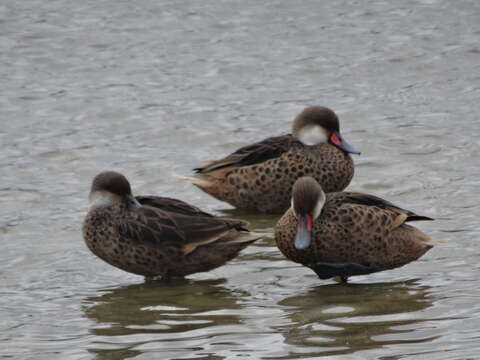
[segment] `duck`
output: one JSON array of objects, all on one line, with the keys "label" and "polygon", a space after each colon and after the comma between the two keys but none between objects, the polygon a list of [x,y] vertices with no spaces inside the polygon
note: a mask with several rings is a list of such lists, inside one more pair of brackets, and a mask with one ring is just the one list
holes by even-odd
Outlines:
[{"label": "duck", "polygon": [[205,192],[219,200],[227,202],[237,208],[257,213],[278,214],[285,212],[290,207],[291,189],[295,181],[302,176],[311,176],[318,181],[326,192],[341,191],[348,186],[354,175],[354,164],[350,155],[361,153],[348,143],[340,133],[339,119],[331,109],[320,106],[306,107],[294,120],[291,134],[267,138],[259,142],[242,147],[231,154],[219,160],[207,162],[195,168],[193,175],[179,177],[192,183]]},{"label": "duck", "polygon": [[274,228],[276,244],[284,256],[313,270],[320,279],[334,278],[345,284],[351,276],[368,274],[400,267],[418,259],[440,241],[433,239],[418,229],[406,223],[413,221],[430,220],[434,219],[401,208],[387,201],[373,195],[351,192],[341,192],[325,193],[319,183],[313,177],[302,177],[295,182],[292,192],[291,206],[278,221]]},{"label": "duck", "polygon": [[89,197],[90,207],[82,226],[83,238],[89,250],[98,257],[111,265],[127,272],[143,276],[149,279],[168,280],[172,277],[183,277],[194,273],[208,271],[218,267],[237,256],[243,248],[261,238],[262,234],[251,232],[247,229],[248,223],[242,220],[215,217],[183,201],[173,198],[154,196],[133,196],[129,182],[123,174],[115,171],[104,171],[93,178]]}]

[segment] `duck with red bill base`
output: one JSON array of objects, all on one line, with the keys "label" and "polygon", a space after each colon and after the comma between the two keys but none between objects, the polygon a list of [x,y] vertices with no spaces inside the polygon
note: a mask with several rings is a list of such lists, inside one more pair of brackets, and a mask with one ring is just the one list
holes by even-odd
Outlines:
[{"label": "duck with red bill base", "polygon": [[259,142],[247,145],[220,159],[206,162],[194,169],[195,175],[181,177],[197,186],[209,194],[236,207],[255,212],[268,213],[281,213],[286,211],[290,206],[292,184],[301,176],[311,176],[319,182],[326,193],[340,191],[347,187],[353,177],[354,165],[351,155],[361,153],[345,141],[340,132],[339,117],[329,108],[318,106],[305,108],[292,122],[292,133],[288,135],[269,137]]},{"label": "duck with red bill base", "polygon": [[335,146],[347,153],[350,153],[359,155],[362,153],[361,152],[349,144],[343,137],[340,133],[339,131],[334,131],[336,132],[333,132],[330,138],[330,143]]},{"label": "duck with red bill base", "polygon": [[312,231],[313,225],[313,217],[310,215],[299,215],[298,217],[297,232],[294,241],[294,245],[296,249],[305,249],[309,247],[311,242]]},{"label": "duck with red bill base", "polygon": [[275,226],[275,240],[279,249],[287,258],[310,268],[323,280],[339,276],[344,283],[349,277],[397,268],[407,264],[419,258],[434,246],[442,241],[430,237],[417,228],[409,224],[409,222],[433,219],[399,207],[388,201],[369,194],[349,192],[336,192],[325,194],[319,183],[313,177],[301,177],[293,185],[291,205]]}]

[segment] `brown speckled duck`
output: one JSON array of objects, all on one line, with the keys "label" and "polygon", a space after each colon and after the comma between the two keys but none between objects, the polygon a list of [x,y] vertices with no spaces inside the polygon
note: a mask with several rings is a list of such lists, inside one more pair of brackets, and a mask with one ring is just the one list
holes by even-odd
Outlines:
[{"label": "brown speckled duck", "polygon": [[334,111],[324,107],[314,106],[303,110],[294,120],[291,135],[268,138],[260,142],[243,147],[222,159],[206,163],[195,169],[197,174],[182,177],[209,194],[238,208],[265,213],[280,213],[286,211],[290,205],[291,189],[296,179],[303,176],[312,176],[320,183],[326,192],[340,191],[347,187],[353,177],[354,165],[349,153],[359,154],[361,153],[348,144],[340,134],[339,121]]},{"label": "brown speckled duck", "polygon": [[295,182],[292,193],[292,205],[275,226],[275,239],[278,247],[287,258],[310,268],[322,279],[340,277],[344,283],[350,276],[367,274],[400,267],[419,258],[438,242],[416,228],[406,224],[406,222],[418,220],[434,220],[398,207],[387,201],[371,195],[348,192],[340,192],[325,194],[316,180],[310,177],[302,177]]},{"label": "brown speckled duck", "polygon": [[208,271],[222,265],[229,260],[237,256],[240,250],[261,237],[260,234],[250,232],[246,229],[247,223],[241,220],[217,218],[182,201],[169,198],[150,196],[133,197],[129,182],[122,174],[107,170],[94,177],[89,198],[91,207],[83,223],[83,236],[88,247],[93,253],[108,263],[125,271],[150,278],[160,276],[164,279],[174,276],[184,276],[198,272]]}]

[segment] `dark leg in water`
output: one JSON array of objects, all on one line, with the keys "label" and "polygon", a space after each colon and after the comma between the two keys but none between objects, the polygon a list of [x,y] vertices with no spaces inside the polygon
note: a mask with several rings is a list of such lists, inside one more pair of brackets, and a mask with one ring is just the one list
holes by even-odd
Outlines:
[{"label": "dark leg in water", "polygon": [[168,272],[169,271],[164,271],[163,274],[159,275],[149,276],[145,276],[145,280],[146,282],[153,281],[157,281],[170,282],[171,278],[171,277]]},{"label": "dark leg in water", "polygon": [[348,278],[347,276],[337,275],[332,278],[335,282],[344,284],[348,283]]},{"label": "dark leg in water", "polygon": [[348,283],[348,277],[350,276],[368,274],[377,271],[371,264],[365,263],[363,264],[350,262],[340,263],[335,263],[319,262],[314,264],[308,265],[317,275],[321,279],[328,279],[333,277],[337,282],[344,283]]}]

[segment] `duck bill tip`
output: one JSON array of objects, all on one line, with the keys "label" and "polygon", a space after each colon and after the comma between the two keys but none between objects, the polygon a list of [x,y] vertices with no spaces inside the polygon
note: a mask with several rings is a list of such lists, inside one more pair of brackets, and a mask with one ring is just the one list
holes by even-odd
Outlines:
[{"label": "duck bill tip", "polygon": [[330,142],[335,146],[345,152],[348,153],[359,155],[361,154],[361,152],[349,144],[343,137],[340,133],[339,131],[335,131],[331,136],[330,138]]},{"label": "duck bill tip", "polygon": [[309,247],[311,243],[312,231],[312,225],[311,216],[299,216],[296,234],[294,240],[294,247],[299,250],[305,249]]},{"label": "duck bill tip", "polygon": [[142,204],[132,195],[128,195],[127,197],[129,206],[133,209],[137,209],[142,207]]}]

